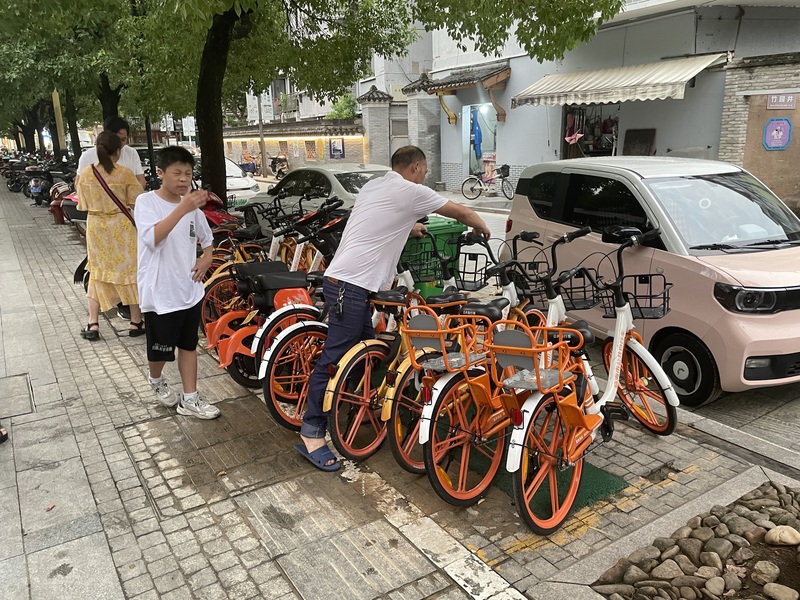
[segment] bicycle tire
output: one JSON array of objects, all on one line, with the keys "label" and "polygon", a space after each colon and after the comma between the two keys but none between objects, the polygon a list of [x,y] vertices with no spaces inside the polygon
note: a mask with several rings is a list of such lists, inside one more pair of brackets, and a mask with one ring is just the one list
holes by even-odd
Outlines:
[{"label": "bicycle tire", "polygon": [[[492,412],[490,407],[477,404],[468,389],[465,373],[458,373],[444,386],[434,405],[430,427],[430,440],[423,445],[423,457],[428,478],[434,490],[440,498],[453,505],[463,507],[472,506],[484,496],[500,468],[505,444],[505,435],[494,434],[491,438],[480,437],[476,430],[478,424],[487,412]],[[457,474],[456,482],[450,477],[449,472]],[[479,375],[481,371],[476,371],[473,375]]]},{"label": "bicycle tire", "polygon": [[[236,383],[247,388],[256,389],[262,386],[258,378],[258,372],[255,358],[241,354],[235,354],[230,364],[226,368],[228,373]],[[248,347],[251,345],[254,335],[251,335],[243,339],[243,344]]]},{"label": "bicycle tire", "polygon": [[380,419],[381,402],[377,395],[385,378],[389,348],[381,344],[373,344],[362,348],[344,364],[338,366],[339,375],[336,379],[333,391],[333,401],[329,415],[329,431],[333,444],[344,457],[357,462],[367,459],[378,451],[386,438],[386,423]]},{"label": "bicycle tire", "polygon": [[561,459],[565,452],[564,446],[568,437],[559,413],[554,395],[547,395],[540,400],[533,412],[525,431],[521,463],[512,474],[513,492],[518,514],[533,532],[539,535],[548,535],[558,529],[571,512],[581,482],[583,471],[583,460],[582,456],[574,465],[564,468]]},{"label": "bicycle tire", "polygon": [[[665,436],[673,433],[677,423],[677,409],[667,401],[663,388],[642,359],[630,346],[626,345],[624,350],[617,389],[617,394],[637,421],[649,431],[657,435]],[[605,367],[608,372],[612,353],[613,338],[608,338],[603,345],[603,358]]]},{"label": "bicycle tire", "polygon": [[483,191],[483,186],[481,181],[477,177],[471,176],[464,180],[461,187],[462,195],[468,199],[473,200],[479,197]]},{"label": "bicycle tire", "polygon": [[509,180],[504,178],[501,182],[501,189],[502,193],[508,200],[512,200],[514,195],[514,190],[512,185]]},{"label": "bicycle tire", "polygon": [[292,431],[299,431],[302,421],[302,416],[305,409],[308,380],[318,359],[327,336],[327,328],[320,323],[309,322],[303,327],[299,328],[283,338],[275,341],[275,347],[271,349],[262,386],[266,407],[278,424]]},{"label": "bicycle tire", "polygon": [[238,296],[238,287],[234,278],[229,275],[221,278],[210,284],[205,290],[204,296],[201,302],[201,327],[204,333],[208,324],[218,319],[232,308],[229,307],[232,300]]},{"label": "bicycle tire", "polygon": [[[390,417],[387,426],[387,433],[388,443],[392,454],[399,466],[410,473],[419,474],[425,473],[425,465],[422,453],[422,447],[419,443],[419,430],[421,421],[423,402],[420,396],[421,386],[421,371],[414,368],[410,361],[405,367],[399,370],[396,376],[395,391]],[[423,355],[418,359],[418,363],[442,356],[438,353],[429,353]]]},{"label": "bicycle tire", "polygon": [[256,370],[257,373],[266,352],[279,334],[285,329],[299,321],[316,321],[320,314],[319,311],[314,309],[301,307],[297,307],[283,315],[280,319],[269,321],[267,328],[263,331],[254,355]]}]

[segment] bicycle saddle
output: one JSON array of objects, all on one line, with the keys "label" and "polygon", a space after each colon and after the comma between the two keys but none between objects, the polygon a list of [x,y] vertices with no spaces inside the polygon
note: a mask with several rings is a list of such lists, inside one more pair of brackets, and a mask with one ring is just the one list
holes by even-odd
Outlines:
[{"label": "bicycle saddle", "polygon": [[257,223],[246,227],[237,229],[232,231],[233,236],[238,240],[254,240],[263,237],[260,224]]},{"label": "bicycle saddle", "polygon": [[279,261],[267,261],[263,262],[238,263],[234,266],[236,276],[245,279],[250,279],[263,274],[269,274],[284,273],[288,272],[288,265]]},{"label": "bicycle saddle", "polygon": [[502,313],[503,309],[510,305],[510,301],[506,298],[497,298],[485,303],[470,303],[462,307],[461,314],[468,315],[476,315],[483,316],[494,322],[502,319]]},{"label": "bicycle saddle", "polygon": [[263,273],[253,277],[254,284],[258,291],[265,292],[293,288],[305,288],[308,286],[307,275],[303,272],[280,272],[276,273]]},{"label": "bicycle saddle", "polygon": [[317,287],[321,288],[324,282],[324,271],[315,271],[307,273],[307,281],[310,286],[317,288]]},{"label": "bicycle saddle", "polygon": [[384,290],[372,293],[369,294],[369,300],[377,304],[388,304],[401,305],[405,306],[406,302],[406,296],[408,289],[404,286],[400,286],[389,290]]},{"label": "bicycle saddle", "polygon": [[[587,345],[593,343],[595,339],[594,335],[590,330],[587,321],[580,320],[566,326],[567,329],[577,330],[583,337],[583,345]],[[561,335],[561,340],[566,342],[570,348],[576,349],[581,346],[578,337],[571,332],[566,332]],[[550,331],[548,334],[548,342],[555,345],[559,340],[559,331]]]},{"label": "bicycle saddle", "polygon": [[467,302],[467,295],[462,292],[452,291],[454,292],[446,292],[430,296],[426,300],[426,305],[444,305],[462,302]]}]

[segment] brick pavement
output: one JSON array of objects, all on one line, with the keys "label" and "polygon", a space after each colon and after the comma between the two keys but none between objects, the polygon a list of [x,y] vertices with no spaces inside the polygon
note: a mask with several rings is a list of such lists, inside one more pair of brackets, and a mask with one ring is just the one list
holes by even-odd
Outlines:
[{"label": "brick pavement", "polygon": [[[207,353],[200,352],[200,387],[224,415],[211,423],[179,417],[153,400],[145,376],[144,339],[126,337],[127,324],[115,317],[101,319],[101,342],[89,343],[78,336],[87,314],[81,287],[72,284],[72,271],[84,254],[83,244],[71,226],[55,226],[44,208],[30,207],[23,195],[0,191],[0,242],[5,260],[0,277],[0,414],[12,440],[0,447],[0,512],[4,524],[0,554],[4,599],[95,598],[165,599],[192,598],[510,598],[533,597],[556,576],[673,510],[720,488],[728,480],[748,471],[752,464],[709,443],[699,443],[685,426],[668,438],[654,438],[633,424],[621,423],[612,443],[601,446],[587,460],[625,480],[624,491],[575,513],[558,532],[545,538],[531,534],[518,519],[508,496],[496,488],[477,506],[464,510],[445,505],[432,493],[426,479],[400,470],[385,449],[361,465],[348,464],[334,476],[317,471],[290,449],[296,437],[273,422],[258,396],[234,383]],[[177,371],[171,364],[165,372],[171,383],[178,383]]]}]

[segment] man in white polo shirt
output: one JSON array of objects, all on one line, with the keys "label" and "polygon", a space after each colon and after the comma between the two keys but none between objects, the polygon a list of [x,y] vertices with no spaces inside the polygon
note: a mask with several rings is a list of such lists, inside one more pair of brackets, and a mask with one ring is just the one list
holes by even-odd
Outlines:
[{"label": "man in white polo shirt", "polygon": [[367,183],[361,190],[345,227],[339,247],[327,270],[323,288],[325,298],[330,308],[327,338],[321,355],[309,380],[306,408],[300,432],[302,443],[295,446],[296,450],[318,468],[327,471],[336,471],[340,465],[324,441],[328,416],[322,409],[324,391],[329,378],[328,366],[336,363],[358,341],[374,337],[368,295],[380,289],[393,278],[397,264],[409,234],[424,232],[424,227],[415,222],[433,212],[456,219],[488,239],[490,232],[486,224],[472,209],[448,200],[422,184],[427,174],[427,160],[422,150],[414,146],[406,146],[397,150],[391,158],[392,171]]},{"label": "man in white polo shirt", "polygon": [[[144,171],[138,153],[128,145],[129,129],[129,125],[126,120],[118,116],[107,117],[103,125],[105,131],[109,131],[116,134],[120,139],[122,143],[119,164],[128,168],[133,172],[143,189],[145,188],[146,182],[144,175]],[[83,169],[98,162],[97,153],[95,146],[82,152],[79,160],[77,172],[79,176]],[[75,187],[77,188],[77,179]]]}]

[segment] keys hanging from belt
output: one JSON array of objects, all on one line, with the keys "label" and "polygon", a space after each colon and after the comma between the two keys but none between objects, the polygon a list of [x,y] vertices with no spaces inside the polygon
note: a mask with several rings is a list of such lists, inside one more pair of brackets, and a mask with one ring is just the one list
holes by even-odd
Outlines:
[{"label": "keys hanging from belt", "polygon": [[339,289],[338,296],[333,308],[333,312],[337,317],[341,318],[343,311],[343,304],[345,291],[345,287],[343,284]]}]

